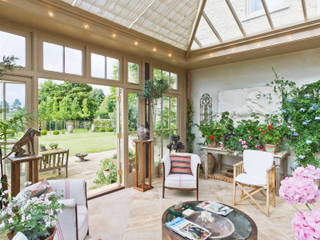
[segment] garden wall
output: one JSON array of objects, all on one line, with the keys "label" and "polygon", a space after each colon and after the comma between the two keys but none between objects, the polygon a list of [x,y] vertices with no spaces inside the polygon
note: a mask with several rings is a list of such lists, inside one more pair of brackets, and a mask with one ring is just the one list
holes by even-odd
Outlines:
[{"label": "garden wall", "polygon": [[[309,83],[320,79],[320,48],[313,49],[286,54],[244,61],[195,70],[191,71],[192,79],[192,85],[191,94],[194,105],[194,123],[199,123],[200,117],[200,99],[203,93],[209,93],[213,100],[212,108],[214,113],[218,112],[224,104],[223,102],[219,102],[219,96],[223,91],[227,90],[259,87],[263,87],[274,79],[274,75],[272,69],[273,66],[276,71],[287,79],[298,83],[299,84]],[[195,144],[195,151],[199,153],[200,149],[199,143],[201,135],[195,126],[193,130],[196,135]],[[237,160],[229,158],[228,162]],[[289,168],[292,163],[292,159],[290,159]]]}]

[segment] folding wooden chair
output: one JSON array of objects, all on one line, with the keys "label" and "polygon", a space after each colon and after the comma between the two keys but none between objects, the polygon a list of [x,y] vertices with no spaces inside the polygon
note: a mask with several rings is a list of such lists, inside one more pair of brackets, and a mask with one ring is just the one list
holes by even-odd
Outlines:
[{"label": "folding wooden chair", "polygon": [[[272,202],[273,207],[277,206],[276,205],[275,194],[275,167],[273,164],[273,153],[251,150],[245,150],[243,154],[243,161],[240,162],[234,165],[233,196],[233,205],[237,204],[248,198],[254,203],[256,204],[258,208],[268,216],[269,216],[270,200],[270,193],[272,192],[273,197]],[[258,193],[262,193],[261,194],[266,197],[266,208],[264,209],[261,204],[252,196]],[[239,184],[241,191],[241,196],[240,200],[236,200],[236,189]],[[247,189],[248,187],[252,189],[249,192]]]}]

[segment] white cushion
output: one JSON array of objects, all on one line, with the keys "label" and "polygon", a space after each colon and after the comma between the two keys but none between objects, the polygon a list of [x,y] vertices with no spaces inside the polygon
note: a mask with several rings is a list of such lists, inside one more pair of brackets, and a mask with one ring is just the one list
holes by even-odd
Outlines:
[{"label": "white cushion", "polygon": [[165,179],[165,187],[178,188],[196,188],[196,176],[191,175],[187,174],[169,174]]},{"label": "white cushion", "polygon": [[19,232],[14,236],[15,237],[11,240],[29,240],[27,238],[23,233]]},{"label": "white cushion", "polygon": [[243,173],[239,175],[235,178],[235,181],[244,184],[258,186],[266,186],[266,177],[260,176],[261,177],[249,175],[245,173]]},{"label": "white cushion", "polygon": [[86,207],[86,206],[79,205],[78,207],[77,205],[78,219],[78,229],[79,239],[84,239],[86,236],[88,229],[88,211]]},{"label": "white cushion", "polygon": [[268,170],[272,167],[273,163],[273,155],[272,153],[254,150],[245,150],[243,153],[243,158],[244,172],[251,176],[261,177],[265,179],[266,177],[267,170]]}]

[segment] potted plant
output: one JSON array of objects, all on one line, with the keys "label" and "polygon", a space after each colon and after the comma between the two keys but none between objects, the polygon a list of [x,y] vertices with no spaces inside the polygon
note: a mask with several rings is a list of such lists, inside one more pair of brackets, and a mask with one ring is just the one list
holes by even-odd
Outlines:
[{"label": "potted plant", "polygon": [[44,194],[39,197],[32,197],[31,191],[25,191],[24,193],[13,198],[11,202],[9,202],[6,208],[2,210],[0,217],[1,232],[7,235],[11,240],[16,233],[21,232],[30,240],[53,240],[56,231],[55,228],[57,221],[58,214],[61,212],[64,205],[58,201],[61,197],[52,192]]},{"label": "potted plant", "polygon": [[263,124],[260,129],[262,142],[264,143],[265,150],[268,152],[275,153],[277,148],[277,147],[281,141],[281,137],[279,129],[278,130],[276,126],[269,124]]}]

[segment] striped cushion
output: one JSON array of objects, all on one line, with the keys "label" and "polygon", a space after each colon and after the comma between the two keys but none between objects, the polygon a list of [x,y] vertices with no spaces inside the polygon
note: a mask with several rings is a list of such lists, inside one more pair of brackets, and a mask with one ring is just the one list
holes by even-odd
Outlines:
[{"label": "striped cushion", "polygon": [[170,154],[171,165],[170,174],[187,174],[192,175],[191,166],[191,156],[185,156]]}]

